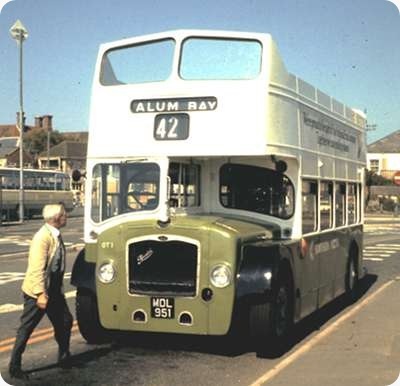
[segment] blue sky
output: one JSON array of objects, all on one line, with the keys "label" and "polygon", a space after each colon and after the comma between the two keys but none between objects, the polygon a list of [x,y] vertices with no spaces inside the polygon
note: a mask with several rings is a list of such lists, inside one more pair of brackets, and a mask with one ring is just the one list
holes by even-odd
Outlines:
[{"label": "blue sky", "polygon": [[367,110],[369,123],[378,125],[377,130],[368,133],[368,143],[372,142],[400,128],[400,14],[395,5],[385,0],[161,0],[13,0],[5,5],[0,15],[0,124],[14,123],[18,105],[18,50],[8,31],[18,18],[29,31],[29,38],[24,44],[24,107],[28,124],[32,124],[36,115],[52,114],[55,128],[61,132],[87,130],[92,77],[99,44],[127,37],[173,29],[189,28],[233,30],[271,33],[278,46],[288,70],[350,106]]}]

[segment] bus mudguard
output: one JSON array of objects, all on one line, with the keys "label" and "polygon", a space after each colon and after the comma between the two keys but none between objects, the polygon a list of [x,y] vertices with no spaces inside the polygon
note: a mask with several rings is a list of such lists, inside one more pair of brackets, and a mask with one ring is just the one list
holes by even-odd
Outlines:
[{"label": "bus mudguard", "polygon": [[277,274],[281,259],[279,245],[260,246],[256,245],[246,245],[242,251],[242,257],[237,278],[237,285],[236,298],[237,302],[256,303],[265,302],[269,297],[272,287],[273,281]]},{"label": "bus mudguard", "polygon": [[90,290],[95,294],[96,293],[95,276],[95,263],[90,263],[85,260],[85,249],[82,249],[76,258],[75,262],[73,266],[71,277],[71,284],[78,288],[86,288]]}]

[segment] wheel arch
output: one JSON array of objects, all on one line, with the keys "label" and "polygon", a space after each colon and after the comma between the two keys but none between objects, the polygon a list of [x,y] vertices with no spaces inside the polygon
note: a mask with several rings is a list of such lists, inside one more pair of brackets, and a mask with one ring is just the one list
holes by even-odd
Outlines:
[{"label": "wheel arch", "polygon": [[283,247],[277,244],[271,245],[248,245],[243,248],[241,263],[238,269],[236,298],[239,301],[244,299],[258,301],[265,301],[268,297],[273,287],[275,282],[283,277],[290,280],[292,291],[294,288],[294,274],[291,260],[292,260],[291,252],[290,248]]},{"label": "wheel arch", "polygon": [[353,261],[356,269],[357,279],[359,279],[360,275],[360,268],[361,263],[360,254],[360,248],[356,239],[352,239],[349,245],[348,254],[348,260],[347,264],[349,264],[352,259]]},{"label": "wheel arch", "polygon": [[78,288],[84,288],[91,291],[94,294],[96,294],[95,273],[95,263],[90,263],[85,260],[85,249],[82,249],[78,254],[75,261],[72,269],[71,278],[71,284]]}]

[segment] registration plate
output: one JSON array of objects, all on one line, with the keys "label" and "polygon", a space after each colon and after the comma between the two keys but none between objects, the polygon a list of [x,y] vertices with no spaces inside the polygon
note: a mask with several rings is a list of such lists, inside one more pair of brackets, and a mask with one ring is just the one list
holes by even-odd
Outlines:
[{"label": "registration plate", "polygon": [[151,297],[151,317],[153,318],[166,319],[170,319],[174,318],[174,298],[168,297]]}]

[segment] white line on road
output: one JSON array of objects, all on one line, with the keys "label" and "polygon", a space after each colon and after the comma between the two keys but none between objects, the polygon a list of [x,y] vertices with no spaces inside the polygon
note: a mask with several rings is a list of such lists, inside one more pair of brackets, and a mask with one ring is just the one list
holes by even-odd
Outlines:
[{"label": "white line on road", "polygon": [[[25,278],[25,273],[19,272],[1,272],[0,275],[0,285],[2,285],[10,283],[16,281],[21,281]],[[68,279],[71,278],[71,272],[68,272],[64,274],[64,279]]]},{"label": "white line on road", "polygon": [[371,257],[375,256],[382,257],[388,257],[392,256],[390,254],[376,253],[363,253],[363,256],[366,257]]},{"label": "white line on road", "polygon": [[[10,304],[4,304],[0,306],[0,314],[13,312],[17,311],[21,311],[23,308],[23,304],[18,304],[18,305],[8,303]],[[71,298],[76,297],[76,290],[74,290],[72,291],[66,292],[65,295],[66,298]]]},{"label": "white line on road", "polygon": [[364,257],[363,260],[374,261],[381,261],[385,260],[383,258],[375,257]]},{"label": "white line on road", "polygon": [[366,253],[378,253],[393,254],[397,252],[395,251],[383,249],[369,249],[363,252]]},{"label": "white line on road", "polygon": [[261,386],[276,376],[287,367],[295,361],[301,356],[313,348],[318,343],[327,336],[336,330],[340,325],[363,307],[389,286],[396,281],[392,280],[384,284],[358,304],[353,307],[325,329],[312,338],[301,347],[285,358],[274,367],[248,386]]}]

